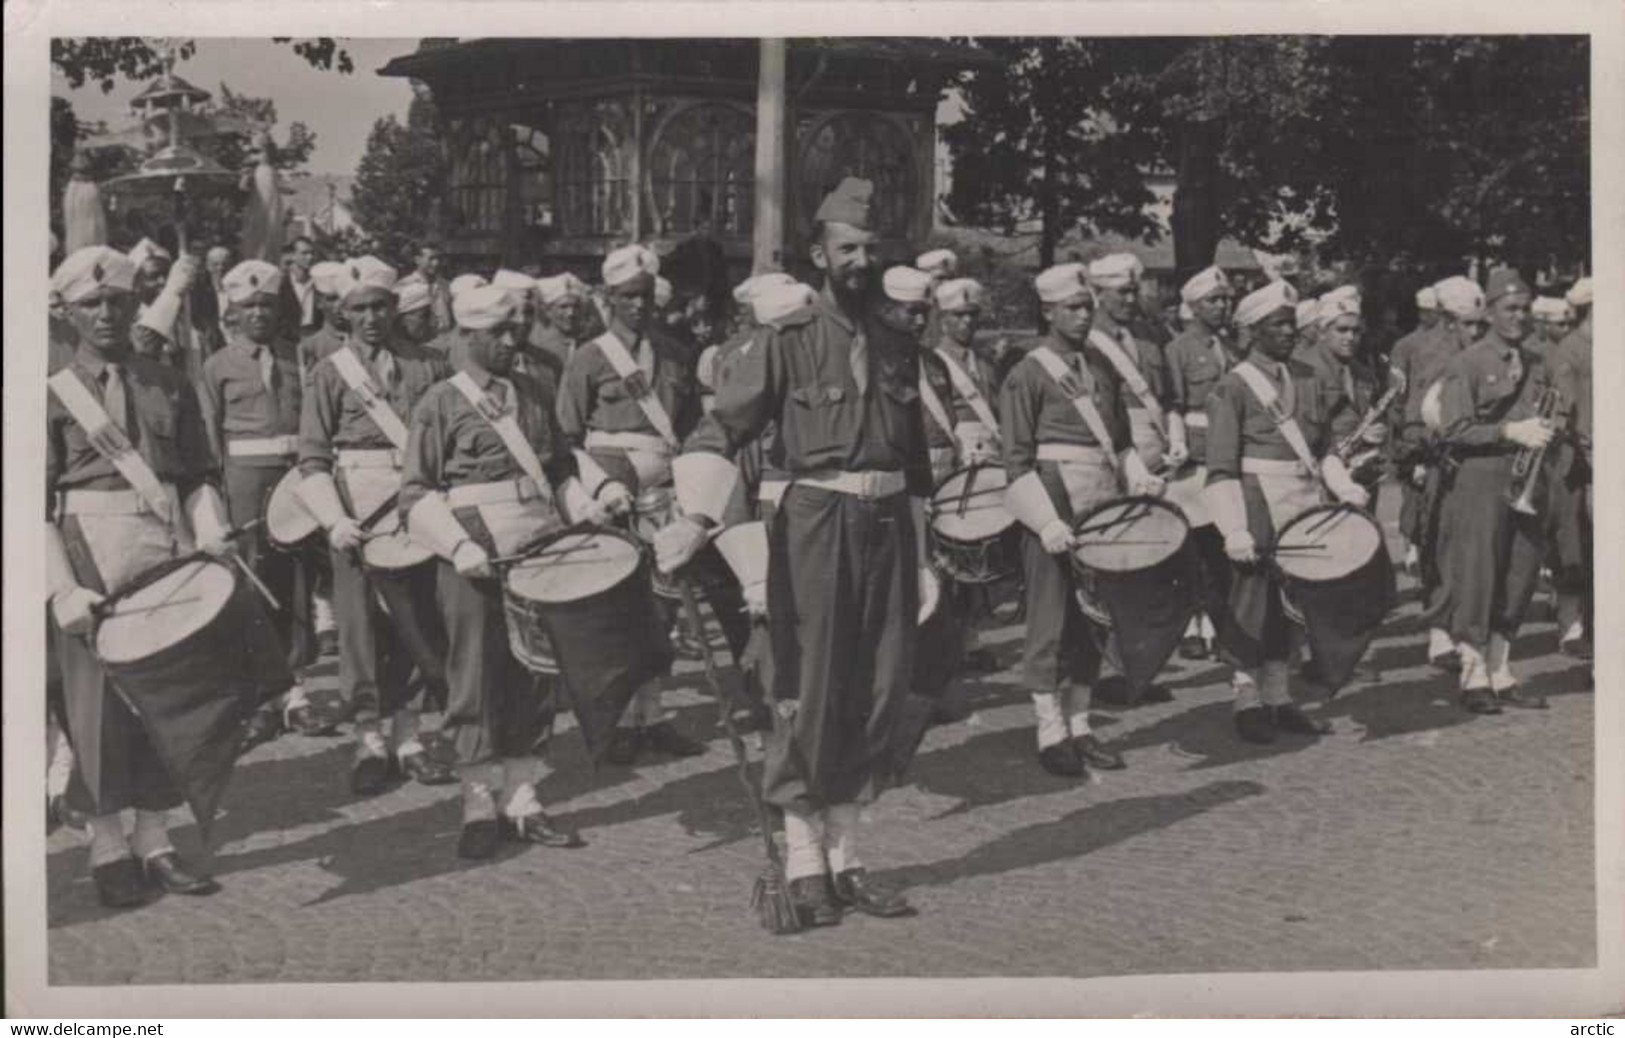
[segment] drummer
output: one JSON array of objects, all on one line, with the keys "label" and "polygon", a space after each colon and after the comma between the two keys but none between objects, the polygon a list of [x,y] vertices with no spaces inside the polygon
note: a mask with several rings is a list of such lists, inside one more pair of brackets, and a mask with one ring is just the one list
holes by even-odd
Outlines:
[{"label": "drummer", "polygon": [[[552,821],[541,806],[536,787],[546,770],[533,749],[545,742],[549,695],[538,686],[544,679],[530,674],[513,656],[507,634],[501,586],[492,560],[513,554],[571,522],[602,522],[604,510],[582,489],[574,459],[557,427],[552,397],[534,378],[511,370],[521,342],[520,307],[513,295],[493,285],[461,292],[452,303],[459,339],[455,377],[430,387],[413,412],[399,507],[414,538],[438,552],[437,599],[449,637],[447,672],[450,696],[442,733],[455,746],[463,793],[463,829],[457,853],[466,859],[490,858],[503,838],[555,847],[581,847],[575,832]],[[517,456],[506,437],[513,436],[523,454]]]},{"label": "drummer", "polygon": [[[1178,471],[1189,457],[1182,415],[1171,405],[1164,353],[1156,343],[1135,335],[1132,328],[1140,319],[1139,302],[1144,266],[1133,253],[1115,253],[1092,261],[1087,268],[1087,282],[1097,301],[1088,337],[1092,346],[1110,364],[1123,384],[1133,444],[1147,472]],[[1104,647],[1102,673],[1094,692],[1104,702],[1128,704],[1130,695],[1123,672],[1118,635],[1112,631]],[[1168,702],[1172,695],[1158,685],[1143,691],[1141,702]]]},{"label": "drummer", "polygon": [[[301,500],[328,532],[338,630],[341,693],[355,710],[357,750],[350,777],[351,790],[362,796],[382,792],[394,770],[425,785],[457,781],[453,771],[430,756],[419,738],[419,712],[408,705],[412,666],[432,692],[444,687],[443,653],[434,601],[434,568],[425,566],[397,574],[369,574],[358,555],[367,536],[360,523],[379,510],[399,488],[406,419],[428,388],[450,374],[445,358],[424,347],[401,343],[395,335],[395,269],[371,255],[346,262],[341,299],[351,333],[344,346],[317,364],[302,402],[300,436]],[[381,725],[389,718],[392,738],[387,742]]]},{"label": "drummer", "polygon": [[1234,349],[1229,332],[1235,300],[1234,289],[1221,267],[1211,266],[1190,278],[1181,288],[1182,305],[1191,313],[1182,332],[1165,347],[1170,389],[1170,414],[1177,414],[1182,421],[1170,424],[1171,435],[1184,431],[1186,450],[1193,464],[1169,481],[1168,499],[1181,508],[1191,525],[1193,538],[1202,567],[1204,608],[1192,620],[1180,649],[1186,659],[1204,659],[1213,654],[1215,633],[1212,616],[1222,607],[1229,565],[1221,538],[1202,503],[1202,488],[1208,475],[1205,465],[1207,437],[1206,399],[1220,378],[1242,358]]},{"label": "drummer", "polygon": [[1001,391],[1001,438],[1009,487],[1006,498],[1009,509],[1028,530],[1023,540],[1027,629],[1023,653],[1023,677],[1035,705],[1039,764],[1058,777],[1083,778],[1091,767],[1116,770],[1125,766],[1120,755],[1102,745],[1090,726],[1091,688],[1099,666],[1093,634],[1075,596],[1068,554],[1074,544],[1069,519],[1118,495],[1123,483],[1131,493],[1161,493],[1162,481],[1149,473],[1133,446],[1126,394],[1117,371],[1089,341],[1095,302],[1081,264],[1069,263],[1049,268],[1036,276],[1035,285],[1049,333],[1010,371]]},{"label": "drummer", "polygon": [[[1208,477],[1203,499],[1232,563],[1227,613],[1219,625],[1220,645],[1232,662],[1237,736],[1250,743],[1271,744],[1279,731],[1318,736],[1330,732],[1330,724],[1306,715],[1292,700],[1290,689],[1291,626],[1283,611],[1279,587],[1261,562],[1260,549],[1269,547],[1281,526],[1322,501],[1321,480],[1339,500],[1362,507],[1367,503],[1366,491],[1352,480],[1334,455],[1315,461],[1328,438],[1326,405],[1315,370],[1291,357],[1296,337],[1296,292],[1285,281],[1275,281],[1244,297],[1236,308],[1236,323],[1248,337],[1252,352],[1220,379],[1206,399]],[[1270,405],[1280,407],[1283,419],[1278,425]]]},{"label": "drummer", "polygon": [[[153,566],[197,548],[222,556],[232,549],[195,392],[182,374],[154,359],[134,354],[129,335],[138,302],[132,292],[136,267],[126,256],[101,245],[75,251],[55,271],[51,283],[77,333],[74,361],[54,376],[77,380],[52,389],[47,410],[47,587],[55,621],[68,727],[79,771],[67,794],[70,805],[90,815],[90,865],[102,905],[131,908],[146,902],[155,890],[196,895],[215,893],[219,886],[178,857],[168,835],[168,812],[183,801],[141,724],[112,688],[87,638],[94,626],[93,607]],[[127,834],[121,812],[133,808],[133,831]],[[95,785],[86,783],[87,760],[95,771]]]},{"label": "drummer", "polygon": [[538,318],[532,326],[527,345],[522,356],[535,366],[531,373],[538,378],[544,369],[556,396],[566,367],[583,342],[591,309],[587,285],[573,274],[566,272],[555,276],[537,279],[536,294],[539,303]]},{"label": "drummer", "polygon": [[[565,369],[557,406],[560,428],[581,462],[583,477],[596,498],[618,516],[634,511],[634,496],[658,514],[658,500],[674,501],[671,463],[676,446],[701,417],[697,384],[681,348],[656,326],[653,295],[659,264],[654,252],[640,245],[628,245],[612,251],[601,266],[610,313],[608,329],[601,336],[579,347]],[[643,750],[681,757],[703,754],[706,747],[677,731],[664,704],[658,679],[638,691],[628,712],[612,738],[606,757],[614,763],[630,765]],[[668,630],[675,625],[678,609],[673,598],[656,596]]]},{"label": "drummer", "polygon": [[[939,331],[931,354],[939,360],[953,390],[950,408],[959,464],[963,466],[1000,463],[999,427],[995,400],[998,388],[988,365],[978,356],[973,343],[987,298],[983,285],[971,278],[953,278],[937,282],[934,293],[936,323]],[[972,671],[987,673],[998,670],[998,662],[991,650],[975,648],[977,636],[974,626],[966,622],[963,667]],[[960,597],[951,589],[946,589],[949,599]],[[960,606],[968,611],[969,602],[959,602]]]},{"label": "drummer", "polygon": [[[227,344],[204,362],[198,387],[209,444],[221,468],[228,514],[234,527],[251,528],[241,543],[243,556],[281,606],[272,615],[294,674],[315,660],[316,650],[310,603],[312,580],[301,555],[272,549],[264,524],[266,504],[277,483],[297,461],[301,390],[295,345],[279,335],[278,296],[283,275],[279,267],[254,259],[236,265],[223,278],[228,334]],[[274,737],[280,727],[313,736],[333,731],[334,721],[319,716],[302,683],[295,683],[278,710],[256,718],[250,742]]]}]

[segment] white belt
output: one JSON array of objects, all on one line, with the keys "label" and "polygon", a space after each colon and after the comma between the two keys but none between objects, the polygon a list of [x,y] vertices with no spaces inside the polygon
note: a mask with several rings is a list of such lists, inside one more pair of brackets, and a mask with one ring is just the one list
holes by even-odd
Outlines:
[{"label": "white belt", "polygon": [[[100,490],[78,489],[65,492],[61,509],[64,514],[91,515],[132,515],[145,513],[152,514],[151,508],[141,494],[133,489],[123,490]],[[173,491],[172,484],[164,483],[165,491]]]},{"label": "white belt", "polygon": [[886,498],[902,492],[906,486],[905,475],[899,471],[867,471],[855,472],[827,470],[806,475],[798,475],[792,480],[795,484],[815,487],[868,499]]},{"label": "white belt", "polygon": [[1272,475],[1294,475],[1308,477],[1310,474],[1302,462],[1296,459],[1270,459],[1250,457],[1242,457],[1241,462],[1241,470],[1245,473]]},{"label": "white belt", "polygon": [[1060,443],[1040,443],[1037,450],[1037,458],[1042,461],[1073,462],[1097,462],[1110,464],[1111,459],[1102,447]]},{"label": "white belt", "polygon": [[1200,428],[1204,429],[1208,427],[1208,417],[1205,412],[1189,412],[1184,417],[1184,423],[1187,428]]},{"label": "white belt", "polygon": [[507,503],[521,503],[545,497],[529,476],[522,476],[516,479],[458,485],[450,488],[447,493],[447,501],[450,507],[456,508]]},{"label": "white belt", "polygon": [[337,452],[336,463],[340,468],[401,468],[401,452],[391,449],[341,449]]},{"label": "white belt", "polygon": [[228,457],[283,456],[298,453],[299,443],[297,435],[289,434],[269,437],[244,437],[227,441],[226,446]]},{"label": "white belt", "polygon": [[777,507],[789,485],[789,480],[775,479],[773,480],[762,480],[758,488],[758,501],[768,503]]},{"label": "white belt", "polygon": [[589,430],[585,440],[586,449],[605,448],[639,451],[669,456],[675,453],[669,443],[661,437],[642,433]]}]

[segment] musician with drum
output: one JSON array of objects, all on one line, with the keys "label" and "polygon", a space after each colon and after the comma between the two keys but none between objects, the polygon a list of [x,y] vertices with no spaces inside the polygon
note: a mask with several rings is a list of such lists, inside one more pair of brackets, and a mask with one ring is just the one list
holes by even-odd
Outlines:
[{"label": "musician with drum", "polygon": [[[676,501],[672,473],[672,455],[701,416],[697,382],[681,346],[658,329],[653,296],[659,261],[653,252],[642,245],[628,245],[612,251],[601,266],[610,309],[608,330],[578,349],[565,369],[557,405],[559,425],[578,458],[588,489],[615,514],[633,513],[640,534],[650,538],[673,519]],[[680,757],[702,755],[706,747],[676,730],[656,678],[639,690],[610,747],[607,759],[618,764],[632,764],[643,750]],[[729,602],[725,582],[712,581],[705,590],[725,631],[741,653],[750,634],[738,597]],[[670,630],[680,612],[676,596],[657,582],[659,604]],[[713,573],[722,565],[711,552],[708,564]]]},{"label": "musician with drum", "polygon": [[[203,363],[198,390],[210,445],[221,468],[228,515],[232,524],[247,531],[240,543],[241,555],[279,604],[272,617],[294,673],[315,660],[316,651],[311,602],[314,574],[307,568],[304,549],[274,550],[265,528],[266,507],[274,488],[296,464],[302,391],[296,344],[282,337],[277,313],[283,272],[273,264],[249,259],[231,269],[222,280],[228,332],[227,344]],[[331,733],[335,723],[317,714],[302,683],[295,683],[278,713],[260,714],[252,741],[273,736],[280,726],[309,735]]]},{"label": "musician with drum", "polygon": [[543,810],[535,789],[544,772],[534,750],[545,741],[550,698],[513,655],[505,622],[500,560],[521,555],[570,523],[602,521],[605,511],[582,489],[574,459],[557,426],[552,396],[535,379],[512,370],[523,334],[513,294],[493,285],[464,291],[452,301],[458,337],[456,374],[428,389],[413,412],[399,504],[413,537],[437,552],[437,603],[448,634],[447,672],[449,700],[442,732],[455,747],[463,792],[463,829],[457,853],[466,859],[490,858],[503,838],[555,847],[581,846],[576,833],[552,821]]},{"label": "musician with drum", "polygon": [[[1428,619],[1448,629],[1462,660],[1462,706],[1472,713],[1496,714],[1505,706],[1540,709],[1547,705],[1543,696],[1525,695],[1509,665],[1509,652],[1537,583],[1546,550],[1545,522],[1532,502],[1541,502],[1542,454],[1554,439],[1554,418],[1561,410],[1546,367],[1521,345],[1530,333],[1529,309],[1534,293],[1514,270],[1493,271],[1484,293],[1490,330],[1448,364],[1438,392],[1440,435],[1455,465],[1444,487],[1439,534],[1441,594]],[[1521,466],[1529,485],[1514,478]]]},{"label": "musician with drum", "polygon": [[[168,836],[168,812],[182,802],[181,791],[125,696],[117,693],[90,638],[98,629],[99,606],[152,570],[199,548],[222,556],[232,549],[195,391],[179,371],[131,350],[130,329],[138,305],[132,290],[136,267],[126,256],[101,245],[73,252],[55,271],[51,283],[78,335],[73,362],[51,375],[47,419],[47,580],[62,675],[68,733],[76,754],[76,780],[69,785],[69,804],[90,815],[90,863],[101,903],[109,907],[131,907],[147,902],[155,888],[178,894],[211,894],[219,887],[178,857]],[[133,808],[134,832],[127,834],[120,813]],[[202,681],[225,680],[224,674],[195,674]]]},{"label": "musician with drum", "polygon": [[1155,495],[1162,491],[1162,481],[1150,474],[1133,446],[1126,393],[1117,369],[1091,344],[1089,333],[1096,306],[1081,264],[1071,263],[1049,268],[1036,276],[1035,285],[1049,333],[1010,371],[1001,393],[1001,433],[1008,484],[1006,506],[1028,530],[1023,543],[1027,629],[1023,653],[1023,675],[1036,707],[1038,762],[1054,776],[1085,777],[1088,768],[1123,768],[1122,756],[1102,746],[1090,727],[1091,687],[1100,666],[1094,635],[1077,599],[1068,554],[1076,546],[1069,519],[1118,495],[1125,484],[1130,493]]},{"label": "musician with drum", "polygon": [[1229,563],[1224,553],[1223,541],[1201,501],[1207,475],[1206,460],[1207,430],[1206,399],[1220,378],[1241,359],[1227,340],[1235,301],[1234,289],[1221,267],[1211,266],[1190,278],[1181,288],[1181,298],[1191,315],[1183,331],[1164,348],[1169,381],[1170,415],[1179,415],[1180,423],[1169,422],[1171,436],[1183,431],[1190,466],[1169,478],[1167,499],[1181,508],[1192,528],[1192,535],[1202,567],[1204,608],[1192,620],[1181,647],[1182,657],[1201,660],[1214,652],[1215,630],[1212,617],[1222,611],[1228,580]]},{"label": "musician with drum", "polygon": [[[338,623],[341,692],[355,710],[357,749],[349,783],[358,795],[380,794],[395,771],[426,785],[456,781],[450,769],[430,756],[419,736],[419,711],[411,706],[413,670],[431,695],[444,691],[444,635],[435,605],[435,573],[431,555],[410,543],[395,514],[410,411],[433,384],[450,374],[446,359],[436,351],[398,341],[394,334],[395,269],[368,255],[346,263],[340,299],[351,331],[344,345],[316,364],[301,407],[299,497],[327,533],[333,574],[333,594]],[[382,725],[390,721],[390,738],[386,740]]]},{"label": "musician with drum", "polygon": [[[1320,736],[1330,731],[1330,725],[1305,713],[1291,700],[1289,663],[1294,635],[1284,608],[1281,573],[1268,563],[1281,533],[1293,520],[1322,504],[1322,482],[1340,501],[1361,508],[1368,498],[1334,454],[1316,462],[1326,443],[1328,413],[1315,370],[1291,358],[1296,338],[1296,293],[1285,281],[1276,281],[1244,297],[1236,308],[1236,323],[1250,338],[1251,352],[1216,384],[1206,401],[1208,477],[1203,502],[1222,536],[1232,568],[1226,614],[1219,621],[1219,641],[1232,663],[1236,732],[1242,740],[1263,745],[1274,741],[1278,731]],[[1355,522],[1370,530],[1370,520],[1342,518],[1336,522]],[[1307,544],[1304,551],[1323,551],[1324,545]]]}]

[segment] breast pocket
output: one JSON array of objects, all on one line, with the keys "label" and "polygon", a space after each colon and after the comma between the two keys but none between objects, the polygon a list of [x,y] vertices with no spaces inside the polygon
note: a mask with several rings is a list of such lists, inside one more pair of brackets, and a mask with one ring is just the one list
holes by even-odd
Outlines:
[{"label": "breast pocket", "polygon": [[1210,358],[1204,358],[1184,369],[1184,406],[1190,409],[1199,410],[1204,406],[1206,398],[1222,374],[1217,364]]},{"label": "breast pocket", "polygon": [[837,385],[817,383],[794,388],[790,394],[791,406],[786,414],[784,430],[787,444],[795,451],[804,455],[814,455],[838,446],[843,442],[840,432],[840,421],[847,402],[845,388]]},{"label": "breast pocket", "polygon": [[228,408],[235,408],[245,406],[264,394],[264,385],[258,385],[244,381],[228,383],[224,388],[223,397]]}]

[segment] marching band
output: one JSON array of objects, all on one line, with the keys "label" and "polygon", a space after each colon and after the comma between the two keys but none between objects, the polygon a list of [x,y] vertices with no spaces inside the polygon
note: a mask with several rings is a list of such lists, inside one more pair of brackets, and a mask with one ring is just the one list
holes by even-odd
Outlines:
[{"label": "marching band", "polygon": [[[1515,272],[1448,278],[1419,292],[1420,327],[1394,345],[1385,376],[1362,355],[1363,301],[1351,286],[1305,300],[1283,279],[1244,294],[1215,266],[1180,287],[1184,329],[1164,347],[1136,334],[1143,266],[1127,253],[1042,269],[1032,281],[1045,333],[1016,357],[989,355],[976,338],[989,293],[942,248],[883,270],[870,182],[848,177],[819,206],[809,254],[823,287],[764,272],[736,287],[737,331],[716,345],[680,341],[666,319],[682,315],[653,250],[633,243],[610,252],[597,290],[571,274],[438,277],[438,253],[424,246],[409,278],[372,256],[284,269],[252,259],[215,274],[226,342],[188,373],[170,330],[197,263],[94,246],[72,253],[53,271],[47,521],[54,708],[74,753],[64,803],[87,820],[95,888],[112,908],[219,887],[173,850],[167,814],[186,802],[206,832],[237,754],[275,729],[332,733],[298,675],[318,656],[321,604],[331,597],[342,697],[356,733],[350,789],[375,796],[396,780],[462,786],[461,857],[488,860],[504,841],[580,849],[583,836],[545,812],[550,736],[558,710],[572,709],[595,764],[705,755],[707,744],[680,731],[663,696],[678,652],[710,652],[679,611],[695,594],[708,603],[750,692],[737,715],[764,732],[760,798],[782,820],[783,870],[799,926],[834,926],[848,909],[887,918],[913,912],[905,895],[870,878],[859,838],[861,808],[902,780],[929,715],[938,720],[957,675],[999,667],[976,641],[990,586],[1018,582],[1025,633],[1018,675],[1033,704],[1037,767],[1068,781],[1126,764],[1090,725],[1094,702],[1168,701],[1154,679],[1175,650],[1229,666],[1236,738],[1253,744],[1330,732],[1305,684],[1334,693],[1352,677],[1396,599],[1394,572],[1372,500],[1385,473],[1401,485],[1405,564],[1419,575],[1432,664],[1458,672],[1462,707],[1479,715],[1546,704],[1513,673],[1509,654],[1545,568],[1553,576],[1564,652],[1591,653],[1591,284],[1584,278],[1562,300],[1539,297]],[[437,740],[420,731],[424,710],[444,711]]]}]

